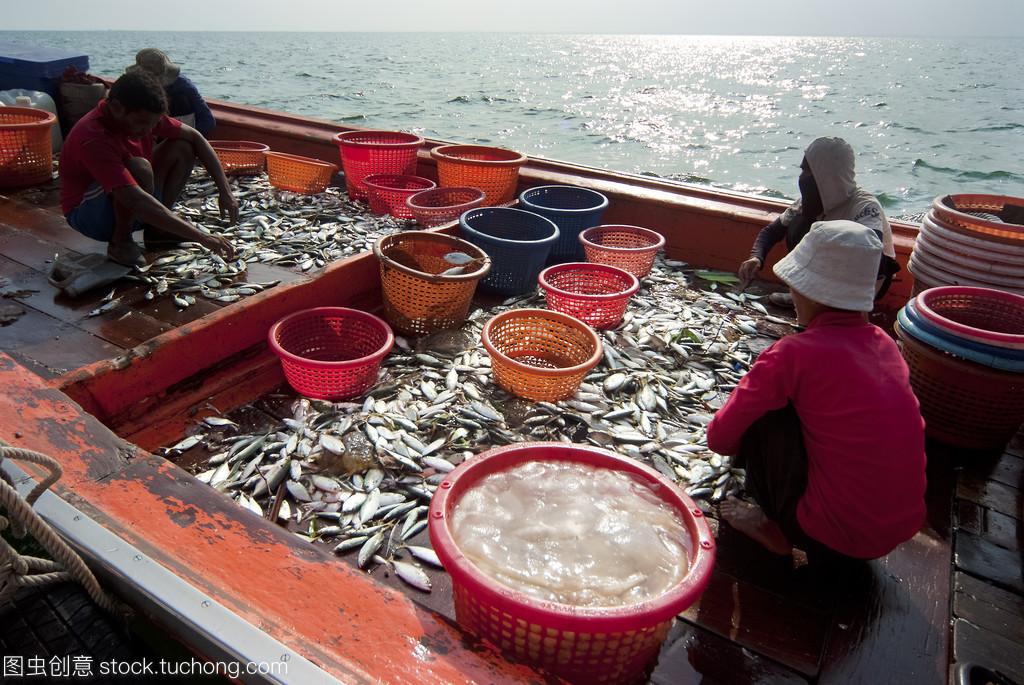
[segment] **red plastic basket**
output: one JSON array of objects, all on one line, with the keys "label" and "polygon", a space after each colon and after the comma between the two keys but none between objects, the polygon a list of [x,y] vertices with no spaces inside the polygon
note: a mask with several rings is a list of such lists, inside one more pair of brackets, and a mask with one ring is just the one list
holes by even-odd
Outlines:
[{"label": "red plastic basket", "polygon": [[578,319],[562,313],[540,309],[515,309],[496,315],[485,324],[482,333],[482,343],[490,355],[493,374],[498,384],[510,393],[529,400],[555,402],[569,397],[576,391],[586,374],[598,364],[603,354],[602,342],[594,330]]},{"label": "red plastic basket", "polygon": [[[385,318],[394,329],[405,334],[424,335],[435,331],[459,328],[463,325],[478,282],[491,269],[491,262],[486,253],[470,243],[445,234],[426,231],[405,231],[382,237],[374,244],[374,253],[380,263],[381,284]],[[444,257],[452,252],[459,252],[477,260],[474,264],[465,266],[463,273],[442,275],[455,266]]]},{"label": "red plastic basket", "polygon": [[338,169],[336,165],[316,159],[272,151],[266,153],[268,180],[272,186],[289,191],[307,194],[314,194],[323,192],[326,188],[333,172]]},{"label": "red plastic basket", "polygon": [[436,184],[429,179],[417,176],[398,174],[372,174],[364,177],[363,182],[366,189],[371,211],[377,214],[388,214],[400,218],[413,218],[412,212],[405,203],[407,199],[418,192],[435,188]]},{"label": "red plastic basket", "polygon": [[242,176],[254,176],[263,173],[265,164],[265,153],[270,150],[269,146],[258,142],[223,140],[212,140],[208,142],[214,150],[226,174]]},{"label": "red plastic basket", "polygon": [[996,369],[957,357],[923,342],[907,332],[897,320],[895,330],[901,342],[901,350],[910,372],[910,383],[920,403],[922,415],[926,424],[925,432],[929,437],[953,446],[977,450],[1001,449],[1015,436],[1024,420],[1024,374]]},{"label": "red plastic basket", "polygon": [[341,132],[332,137],[339,147],[348,195],[354,200],[368,200],[367,193],[363,181],[364,177],[371,174],[384,173],[411,175],[416,175],[418,149],[424,144],[424,139],[417,135],[399,132],[368,130]]},{"label": "red plastic basket", "polygon": [[474,145],[446,145],[433,148],[431,154],[437,164],[438,179],[440,187],[458,187],[467,186],[481,189],[486,193],[482,206],[491,206],[511,202],[514,198],[518,180],[519,169],[527,160],[526,155],[502,148]]},{"label": "red plastic basket", "polygon": [[994,346],[1015,349],[1024,349],[1024,296],[994,289],[959,286],[946,286],[929,289],[916,297],[915,304],[922,317],[934,326],[960,337]]},{"label": "red plastic basket", "polygon": [[[655,470],[634,460],[604,449],[554,442],[527,442],[494,448],[464,462],[442,481],[431,502],[428,518],[431,543],[452,579],[456,620],[460,625],[521,660],[546,668],[574,683],[626,683],[640,681],[667,636],[673,617],[686,609],[698,599],[710,580],[716,550],[711,530],[701,511],[681,489]],[[448,521],[461,496],[484,476],[539,460],[565,460],[628,473],[655,490],[664,503],[678,512],[689,531],[690,565],[687,575],[663,595],[639,604],[613,607],[576,607],[534,598],[486,575],[465,556],[454,543]]]},{"label": "red plastic basket", "polygon": [[376,383],[381,363],[393,346],[394,336],[390,328],[383,320],[366,312],[342,307],[320,307],[297,312],[283,318],[273,325],[268,334],[268,341],[272,350],[280,357],[287,381],[297,392],[314,399],[340,400],[360,395]]},{"label": "red plastic basket", "polygon": [[0,107],[0,186],[12,187],[37,184],[50,180],[53,175],[53,156],[51,128],[57,121],[56,115],[44,110],[13,106]]},{"label": "red plastic basket", "polygon": [[665,244],[665,239],[661,234],[645,228],[628,225],[601,225],[584,230],[579,236],[588,261],[617,267],[629,272],[639,279],[645,277],[650,271],[658,252]]},{"label": "red plastic basket", "polygon": [[464,212],[480,206],[484,200],[485,194],[481,189],[469,187],[446,187],[421,191],[406,199],[406,204],[416,222],[425,227],[431,227],[458,220]]},{"label": "red plastic basket", "polygon": [[566,263],[545,268],[539,275],[538,281],[545,293],[547,306],[551,309],[577,318],[595,328],[613,327],[621,321],[630,298],[639,288],[639,282],[635,276],[624,270],[603,264],[587,263]]}]

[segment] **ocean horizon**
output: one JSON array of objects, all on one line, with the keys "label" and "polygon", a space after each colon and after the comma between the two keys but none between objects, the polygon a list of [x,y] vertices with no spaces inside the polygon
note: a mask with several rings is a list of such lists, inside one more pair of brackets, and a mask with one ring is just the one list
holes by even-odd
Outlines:
[{"label": "ocean horizon", "polygon": [[1024,197],[1024,178],[1018,156],[1024,148],[1024,99],[1017,68],[1024,56],[1024,39],[936,38],[870,38],[397,32],[393,33],[85,31],[0,31],[0,40],[88,54],[92,73],[116,78],[144,46],[162,48],[206,97],[309,116],[349,126],[405,131],[447,141],[501,146],[535,156],[617,171],[655,176],[778,198],[796,198],[798,169],[804,147],[821,134],[848,139],[857,153],[858,183],[878,196],[890,217],[925,212],[934,197],[950,193],[982,193]]}]

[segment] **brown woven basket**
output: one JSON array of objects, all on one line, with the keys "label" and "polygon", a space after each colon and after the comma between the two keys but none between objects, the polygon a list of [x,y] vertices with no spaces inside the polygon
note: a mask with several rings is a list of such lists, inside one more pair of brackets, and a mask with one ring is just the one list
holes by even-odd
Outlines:
[{"label": "brown woven basket", "polygon": [[540,309],[515,309],[495,316],[485,324],[482,334],[482,342],[491,357],[492,369],[496,380],[506,391],[523,398],[536,401],[556,401],[568,398],[575,393],[586,374],[598,364],[603,352],[601,340],[592,328],[574,317],[557,312]]},{"label": "brown woven basket", "polygon": [[903,356],[910,371],[910,383],[921,405],[921,413],[926,423],[925,434],[934,439],[958,447],[979,450],[1002,449],[1015,435],[1024,421],[1024,374],[997,369],[963,359],[918,340],[896,322],[895,326]]},{"label": "brown woven basket", "polygon": [[[394,329],[404,334],[423,335],[436,331],[458,328],[463,325],[478,282],[491,269],[491,261],[487,254],[472,244],[452,236],[426,231],[407,231],[382,237],[374,246],[374,253],[380,264],[384,309],[384,317]],[[462,253],[476,260],[465,266],[462,273],[442,275],[458,267],[444,257],[451,253]]]}]

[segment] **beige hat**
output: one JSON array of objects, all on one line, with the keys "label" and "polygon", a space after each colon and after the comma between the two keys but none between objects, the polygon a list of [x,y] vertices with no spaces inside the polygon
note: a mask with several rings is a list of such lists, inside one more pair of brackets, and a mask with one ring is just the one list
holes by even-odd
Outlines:
[{"label": "beige hat", "polygon": [[167,86],[174,82],[180,75],[180,67],[172,63],[163,51],[153,48],[145,48],[136,54],[136,65],[160,80],[162,85]]},{"label": "beige hat", "polygon": [[774,266],[774,273],[788,285],[810,299],[833,308],[855,311],[870,311],[873,307],[876,283],[882,251],[882,242],[873,230],[855,222],[844,220],[815,222],[794,249]]}]

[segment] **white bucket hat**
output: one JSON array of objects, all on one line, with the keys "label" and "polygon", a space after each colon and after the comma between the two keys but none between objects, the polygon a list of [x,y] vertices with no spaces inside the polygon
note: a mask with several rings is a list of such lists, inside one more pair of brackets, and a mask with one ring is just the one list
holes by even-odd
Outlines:
[{"label": "white bucket hat", "polygon": [[815,301],[834,308],[853,311],[870,311],[873,307],[876,282],[882,251],[881,240],[874,231],[860,224],[846,220],[815,222],[794,249],[774,266],[774,273],[794,290]]}]

